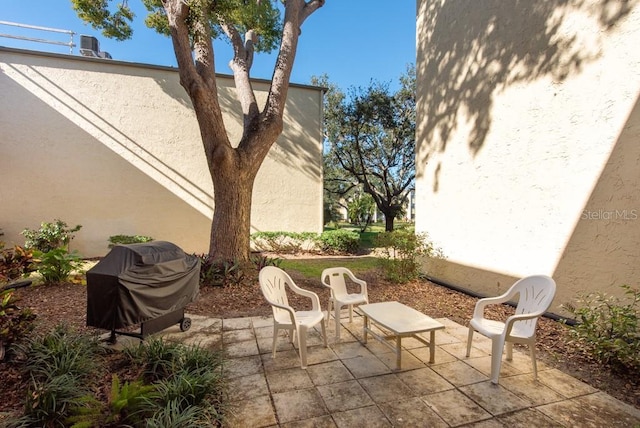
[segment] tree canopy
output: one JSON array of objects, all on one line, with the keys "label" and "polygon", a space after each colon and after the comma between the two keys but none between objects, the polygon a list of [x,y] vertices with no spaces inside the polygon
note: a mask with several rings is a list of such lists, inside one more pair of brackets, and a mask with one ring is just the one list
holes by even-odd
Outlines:
[{"label": "tree canopy", "polygon": [[[213,258],[227,260],[248,260],[250,251],[250,219],[253,184],[259,168],[271,147],[282,131],[284,108],[302,24],[311,14],[324,5],[325,0],[287,0],[281,4],[273,0],[141,0],[149,12],[145,21],[146,25],[172,38],[181,84],[191,99],[198,122],[204,150],[214,187],[214,212],[211,229],[209,253]],[[230,62],[243,119],[243,133],[237,144],[232,144],[223,121],[216,81],[213,38],[226,37],[233,48],[233,57]],[[116,6],[114,0],[70,0],[79,17],[102,31],[105,36],[123,40],[130,38],[132,34],[131,23],[134,18],[126,0]],[[269,51],[279,49],[268,96],[263,106],[258,105],[250,78],[254,51]]]},{"label": "tree canopy", "polygon": [[403,212],[409,192],[414,189],[415,173],[415,69],[410,65],[405,74],[400,77],[400,88],[395,92],[390,91],[388,84],[372,81],[367,88],[351,88],[347,95],[334,85],[330,84],[326,76],[314,79],[313,83],[322,84],[328,88],[325,104],[325,135],[327,147],[325,158],[325,190],[346,199],[354,190],[359,189],[372,197],[377,207],[385,216],[385,229],[391,232],[396,217]]}]

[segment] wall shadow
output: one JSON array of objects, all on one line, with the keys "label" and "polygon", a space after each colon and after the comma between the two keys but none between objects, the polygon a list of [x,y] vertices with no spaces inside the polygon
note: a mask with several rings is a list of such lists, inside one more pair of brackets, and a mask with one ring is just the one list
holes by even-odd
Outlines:
[{"label": "wall shadow", "polygon": [[[466,144],[471,154],[476,155],[483,147],[494,119],[491,114],[495,95],[509,86],[546,77],[561,82],[568,76],[580,72],[585,63],[597,59],[598,53],[591,40],[583,40],[579,32],[584,30],[569,18],[578,16],[589,21],[584,23],[593,27],[592,36],[609,31],[634,8],[632,1],[604,0],[596,2],[585,0],[546,0],[542,1],[520,0],[505,2],[501,0],[486,0],[479,7],[474,0],[456,1],[423,1],[419,3],[417,33],[417,69],[419,84],[426,88],[418,91],[418,108],[422,113],[422,119],[418,124],[418,132],[423,146],[417,155],[417,164],[425,164],[433,154],[445,152],[449,144]],[[462,121],[472,128],[464,142],[452,139]]]},{"label": "wall shadow", "polygon": [[636,287],[639,285],[640,269],[638,262],[640,258],[640,145],[638,139],[640,135],[640,94],[636,100],[620,133],[613,149],[596,184],[579,217],[575,221],[576,225],[565,247],[554,272],[554,277],[562,281],[565,286],[574,290],[597,290],[620,297],[624,294],[619,285],[626,284]]}]

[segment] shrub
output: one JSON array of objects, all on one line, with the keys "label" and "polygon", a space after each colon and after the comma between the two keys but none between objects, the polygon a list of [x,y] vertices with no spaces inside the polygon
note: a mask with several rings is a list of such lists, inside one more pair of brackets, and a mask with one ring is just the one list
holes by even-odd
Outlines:
[{"label": "shrub", "polygon": [[418,262],[418,256],[424,256],[438,258],[444,257],[442,253],[441,249],[435,247],[428,239],[426,234],[417,234],[411,229],[398,229],[393,231],[380,233],[375,240],[376,246],[383,249],[382,266],[384,272],[387,279],[396,283],[404,283],[416,279],[420,273],[420,265]]},{"label": "shrub", "polygon": [[279,232],[257,232],[251,235],[251,240],[257,251],[269,251],[281,254],[295,254],[313,248],[317,235],[316,233],[308,232],[299,233],[278,231]]},{"label": "shrub", "polygon": [[150,339],[133,348],[126,348],[123,354],[129,373],[144,373],[143,378],[122,382],[116,374],[111,377],[111,388],[106,401],[101,403],[97,398],[103,388],[96,383],[104,371],[105,361],[99,357],[102,351],[96,339],[85,335],[78,335],[59,325],[51,334],[31,339],[20,347],[24,355],[25,375],[33,379],[26,395],[25,414],[11,425],[16,427],[53,426],[93,427],[97,426],[164,427],[221,426],[225,394],[222,376],[222,354],[214,353],[200,347],[165,342],[160,339]]},{"label": "shrub", "polygon": [[109,243],[108,248],[112,248],[117,245],[125,245],[139,243],[143,243],[150,242],[154,240],[151,236],[133,235],[115,235],[109,237]]},{"label": "shrub", "polygon": [[10,288],[0,292],[0,360],[3,360],[5,356],[5,350],[14,343],[27,336],[34,329],[34,322],[36,315],[31,312],[31,310],[26,308],[22,309],[16,305],[17,300],[13,296],[13,292]]},{"label": "shrub", "polygon": [[82,269],[83,263],[82,259],[76,251],[69,253],[65,247],[53,249],[44,253],[37,251],[33,252],[36,259],[36,269],[42,276],[45,283],[55,283],[65,281],[73,271],[78,271]]},{"label": "shrub", "polygon": [[80,335],[63,326],[57,326],[53,332],[44,336],[31,338],[18,347],[25,357],[25,373],[32,381],[26,395],[25,414],[18,422],[18,426],[67,426],[67,419],[76,416],[76,410],[84,409],[87,397],[91,395],[91,386],[101,373],[100,356],[102,351],[96,339],[87,335]]},{"label": "shrub", "polygon": [[577,319],[577,324],[569,330],[573,338],[593,355],[596,360],[609,365],[616,370],[638,372],[640,368],[640,289],[622,285],[627,297],[626,301],[601,293],[592,293],[578,298],[579,307],[569,304],[562,305]]},{"label": "shrub", "polygon": [[200,286],[223,286],[240,285],[246,278],[245,268],[237,261],[230,261],[215,259],[207,254],[193,254],[200,259]]},{"label": "shrub", "polygon": [[320,247],[321,251],[332,254],[345,254],[343,253],[353,254],[357,253],[359,249],[359,236],[356,232],[343,229],[338,229],[336,230],[329,230],[322,233],[317,240]]},{"label": "shrub", "polygon": [[36,230],[24,229],[22,233],[26,237],[25,247],[32,249],[38,250],[44,253],[62,247],[68,248],[70,242],[74,237],[73,233],[79,231],[82,226],[77,224],[74,228],[68,228],[67,223],[58,219],[51,223],[42,222],[40,229]]},{"label": "shrub", "polygon": [[257,272],[258,272],[263,268],[267,266],[272,266],[279,267],[282,262],[282,258],[273,258],[265,256],[259,255],[253,255],[250,259],[254,266]]},{"label": "shrub", "polygon": [[3,248],[0,245],[0,283],[5,282],[10,282],[20,278],[35,270],[34,265],[33,254],[31,250],[27,250],[21,247],[16,245],[13,249]]}]

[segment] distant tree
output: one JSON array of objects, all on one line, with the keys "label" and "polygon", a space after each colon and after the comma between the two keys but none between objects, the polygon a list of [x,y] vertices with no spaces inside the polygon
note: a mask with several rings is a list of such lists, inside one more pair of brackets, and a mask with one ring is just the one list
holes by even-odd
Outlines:
[{"label": "distant tree", "polygon": [[[142,0],[149,13],[145,21],[147,26],[171,37],[178,66],[180,82],[190,98],[197,118],[206,157],[214,188],[214,212],[211,231],[209,253],[214,258],[228,260],[248,260],[250,250],[250,217],[253,186],[256,175],[269,150],[283,130],[283,113],[302,24],[310,15],[324,4],[326,0],[286,0],[279,6],[277,0]],[[219,102],[215,70],[213,39],[227,36],[233,48],[233,57],[230,62],[243,115],[243,132],[240,140],[232,143],[225,127]],[[132,32],[130,24],[134,17],[125,0],[109,10],[110,0],[70,0],[80,18],[101,30],[105,36],[123,40],[131,38]],[[279,51],[265,105],[259,107],[250,80],[250,73],[254,52],[270,52],[279,45]]]},{"label": "distant tree", "polygon": [[405,74],[400,77],[400,89],[394,93],[390,92],[389,85],[372,82],[368,88],[351,89],[347,98],[339,89],[324,82],[328,89],[324,107],[324,122],[327,144],[325,155],[325,190],[345,199],[358,188],[372,196],[377,207],[385,215],[385,231],[393,231],[395,218],[402,214],[409,192],[413,190],[415,179],[415,67],[409,66]]},{"label": "distant tree", "polygon": [[364,193],[360,193],[353,196],[348,203],[348,211],[349,221],[359,227],[361,232],[365,232],[372,220],[375,208],[375,204],[371,195]]}]

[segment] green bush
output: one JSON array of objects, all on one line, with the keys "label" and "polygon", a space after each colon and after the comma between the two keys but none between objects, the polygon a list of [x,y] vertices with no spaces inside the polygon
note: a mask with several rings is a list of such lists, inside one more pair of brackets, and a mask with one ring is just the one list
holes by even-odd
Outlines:
[{"label": "green bush", "polygon": [[359,243],[359,236],[356,232],[343,229],[338,229],[336,230],[331,230],[325,231],[319,236],[317,240],[321,250],[326,253],[335,254],[354,254],[358,252],[360,246]]},{"label": "green bush", "polygon": [[29,308],[19,308],[16,304],[16,300],[13,295],[13,290],[8,289],[0,292],[0,360],[4,359],[6,350],[14,343],[27,336],[34,328],[34,321],[36,317]]},{"label": "green bush", "polygon": [[223,287],[242,284],[246,277],[246,267],[244,267],[237,261],[230,261],[215,259],[207,254],[193,254],[200,259],[200,286],[218,286]]},{"label": "green bush", "polygon": [[4,282],[11,282],[27,275],[31,272],[35,270],[32,250],[28,250],[16,245],[13,249],[3,248],[0,244],[0,285]]},{"label": "green bush", "polygon": [[112,248],[118,245],[124,245],[150,242],[154,240],[151,236],[133,235],[115,235],[109,237],[109,243],[108,248]]},{"label": "green bush", "polygon": [[79,231],[82,226],[78,225],[69,229],[67,223],[56,218],[53,223],[42,222],[40,229],[36,230],[24,229],[22,233],[26,238],[25,247],[45,253],[58,248],[68,248],[69,244],[74,237],[73,233]]},{"label": "green bush", "polygon": [[312,232],[305,232],[299,233],[279,231],[277,232],[257,232],[251,235],[251,240],[256,250],[261,251],[268,251],[280,254],[295,254],[312,248],[318,235]]},{"label": "green bush", "polygon": [[389,280],[396,283],[405,283],[415,279],[420,275],[420,264],[417,259],[421,256],[437,258],[444,258],[441,249],[437,248],[428,240],[428,236],[423,233],[417,234],[410,228],[403,228],[388,232],[379,233],[375,240],[377,246],[383,250],[382,262],[381,264],[386,277]]},{"label": "green bush", "polygon": [[577,324],[569,330],[572,337],[592,355],[598,361],[609,365],[616,370],[634,372],[640,375],[640,289],[622,285],[627,299],[623,300],[603,293],[592,293],[579,298],[576,306],[569,304],[562,305],[577,319]]},{"label": "green bush", "polygon": [[101,359],[102,349],[95,338],[85,335],[80,335],[63,326],[59,326],[51,333],[44,336],[37,336],[29,339],[18,347],[25,357],[25,373],[32,381],[26,396],[25,415],[17,421],[16,426],[68,426],[67,419],[76,416],[76,411],[85,408],[86,398],[92,393],[91,386],[101,375]]},{"label": "green bush", "polygon": [[34,257],[36,257],[36,271],[41,274],[45,283],[56,283],[66,281],[73,271],[80,271],[83,266],[83,262],[77,251],[69,252],[65,247],[50,250],[47,252],[34,251]]},{"label": "green bush", "polygon": [[105,385],[99,385],[107,363],[101,356],[104,351],[95,338],[76,334],[59,325],[51,334],[30,339],[19,347],[24,356],[25,375],[32,380],[26,398],[24,415],[11,423],[15,427],[38,427],[71,426],[75,428],[104,426],[163,427],[221,426],[224,410],[225,387],[222,375],[222,353],[214,353],[199,347],[166,342],[159,339],[150,339],[133,348],[127,348],[123,354],[123,363],[128,367],[127,374],[143,373],[143,377],[122,382],[116,374],[111,377],[111,389],[106,400],[101,402],[98,398]]}]

